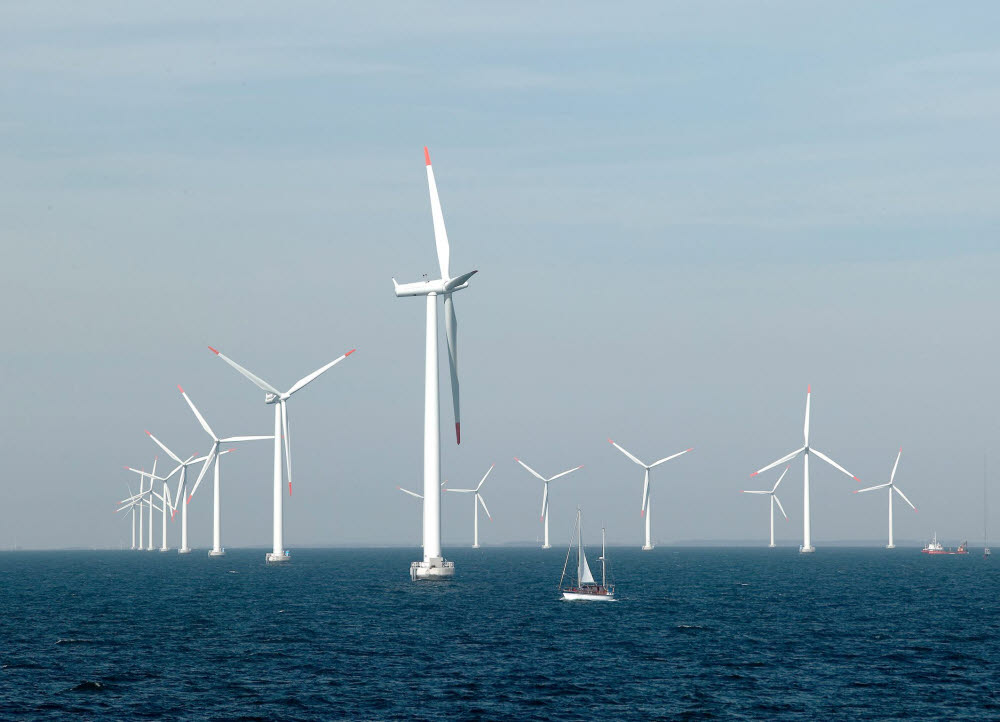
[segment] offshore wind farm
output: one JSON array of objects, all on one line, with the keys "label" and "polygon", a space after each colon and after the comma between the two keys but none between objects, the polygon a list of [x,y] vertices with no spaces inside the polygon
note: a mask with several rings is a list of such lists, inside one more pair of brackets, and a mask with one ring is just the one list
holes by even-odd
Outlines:
[{"label": "offshore wind farm", "polygon": [[1000,82],[994,8],[749,6],[405,6],[57,6],[47,3],[0,8],[3,183],[0,362],[9,412],[0,419],[7,462],[0,534],[0,717],[15,719],[748,719],[988,719],[996,716],[992,660],[1000,654],[995,610],[1000,574],[988,548],[997,440],[994,311],[1000,305],[995,102]]}]

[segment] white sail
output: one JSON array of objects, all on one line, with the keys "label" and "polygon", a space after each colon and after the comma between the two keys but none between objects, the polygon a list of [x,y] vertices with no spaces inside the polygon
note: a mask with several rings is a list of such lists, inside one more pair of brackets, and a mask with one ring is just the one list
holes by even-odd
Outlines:
[{"label": "white sail", "polygon": [[581,547],[579,558],[578,578],[580,585],[587,584],[594,584],[595,582],[585,555]]}]

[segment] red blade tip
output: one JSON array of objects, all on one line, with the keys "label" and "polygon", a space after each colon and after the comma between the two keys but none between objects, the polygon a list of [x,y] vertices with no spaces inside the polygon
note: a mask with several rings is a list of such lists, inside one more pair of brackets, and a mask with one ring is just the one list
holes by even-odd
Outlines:
[{"label": "red blade tip", "polygon": [[859,483],[861,483],[859,478],[855,476],[853,476],[854,480],[858,482]]},{"label": "red blade tip", "polygon": [[183,388],[179,385],[177,387],[179,391],[183,394],[184,392]]},{"label": "red blade tip", "polygon": [[461,439],[460,428],[460,423],[456,422],[455,426],[456,432],[456,440],[457,444],[460,444]]},{"label": "red blade tip", "polygon": [[750,476],[751,478],[756,476],[759,473],[757,472],[753,472]]},{"label": "red blade tip", "polygon": [[289,494],[291,497],[292,493],[292,483],[290,482],[288,483],[289,489]]},{"label": "red blade tip", "polygon": [[428,148],[425,145],[424,149],[426,165],[429,166],[431,165],[431,162]]},{"label": "red blade tip", "polygon": [[209,350],[213,352],[214,354],[219,355],[219,351],[213,347],[209,346],[208,345]]},{"label": "red blade tip", "polygon": [[186,504],[187,503],[189,504],[193,497],[193,495],[188,495]]},{"label": "red blade tip", "polygon": [[352,349],[345,353],[345,357],[349,356],[356,351],[356,349]]},{"label": "red blade tip", "polygon": [[150,436],[151,436],[151,433],[147,430],[145,430],[145,433]]},{"label": "red blade tip", "polygon": [[811,393],[811,384],[810,384],[808,385],[807,386],[807,394]]}]

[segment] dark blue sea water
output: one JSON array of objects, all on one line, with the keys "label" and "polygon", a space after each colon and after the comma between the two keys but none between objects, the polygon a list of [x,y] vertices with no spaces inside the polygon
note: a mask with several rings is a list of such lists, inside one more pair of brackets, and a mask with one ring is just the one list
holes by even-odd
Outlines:
[{"label": "dark blue sea water", "polygon": [[407,569],[417,550],[297,550],[287,568],[265,568],[262,550],[231,552],[223,559],[152,552],[22,552],[0,553],[0,714],[4,719],[259,719],[264,720],[493,719],[917,719],[980,720],[1000,718],[998,692],[1000,558],[925,557],[916,550],[822,549],[807,557],[792,549],[660,549],[647,554],[635,549],[610,549],[622,601],[614,604],[561,603],[555,591],[565,552],[533,549],[452,550],[459,574],[454,583],[412,583]]}]

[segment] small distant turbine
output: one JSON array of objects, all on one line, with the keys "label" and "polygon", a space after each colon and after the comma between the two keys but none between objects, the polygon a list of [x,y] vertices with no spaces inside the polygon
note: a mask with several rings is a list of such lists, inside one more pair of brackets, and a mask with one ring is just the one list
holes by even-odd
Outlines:
[{"label": "small distant turbine", "polygon": [[645,517],[645,543],[642,549],[647,550],[654,549],[651,543],[650,520],[650,469],[689,452],[693,447],[680,452],[647,465],[622,447],[609,438],[610,443],[632,461],[644,468],[644,481],[642,503],[640,515]]},{"label": "small distant turbine", "polygon": [[781,474],[773,487],[770,491],[764,490],[743,490],[743,493],[754,494],[768,494],[770,497],[770,542],[769,547],[775,547],[774,534],[774,505],[776,503],[787,522],[788,518],[776,494],[776,490],[790,467],[786,465],[786,469]]},{"label": "small distant turbine", "polygon": [[549,483],[582,468],[583,465],[575,467],[548,478],[544,477],[516,457],[515,460],[518,463],[538,479],[542,481],[544,486],[542,504],[541,519],[544,523],[544,542],[542,548],[546,549],[550,548],[549,539]]},{"label": "small distant turbine", "polygon": [[479,548],[478,533],[478,509],[481,504],[488,517],[492,522],[492,518],[480,493],[480,491],[486,479],[494,468],[494,463],[486,473],[475,489],[445,489],[448,491],[458,493],[474,493],[474,542],[472,548]]},{"label": "small distant turbine", "polygon": [[811,384],[807,389],[807,396],[804,426],[804,446],[769,464],[750,475],[752,477],[793,459],[803,453],[804,472],[803,487],[803,542],[799,552],[806,553],[815,552],[811,543],[810,502],[809,456],[813,454],[833,467],[855,480],[861,482],[858,478],[824,454],[809,446],[810,405],[811,390]]},{"label": "small distant turbine", "polygon": [[861,493],[888,487],[889,488],[888,505],[888,544],[886,548],[891,549],[895,548],[894,544],[893,529],[893,490],[916,512],[916,508],[903,493],[898,487],[894,485],[894,478],[898,465],[902,449],[900,448],[890,476],[890,481],[887,483],[857,490],[853,493]]}]

